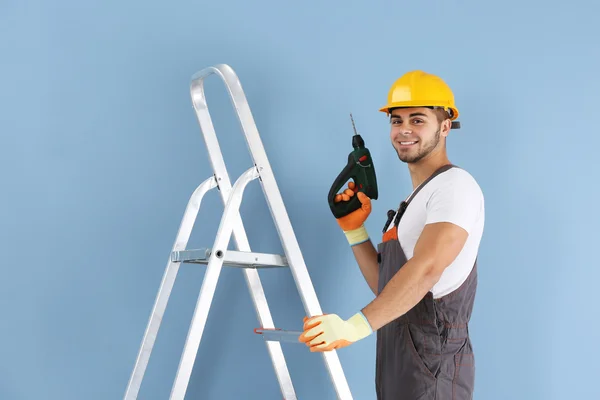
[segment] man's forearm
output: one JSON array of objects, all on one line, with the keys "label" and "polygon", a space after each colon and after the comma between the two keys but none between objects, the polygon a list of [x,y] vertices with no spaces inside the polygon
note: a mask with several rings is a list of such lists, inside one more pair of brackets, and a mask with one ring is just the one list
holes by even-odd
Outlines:
[{"label": "man's forearm", "polygon": [[456,258],[464,246],[468,237],[468,232],[462,228],[452,223],[443,222],[429,224],[425,226],[416,244],[412,257],[394,275],[376,298],[365,307],[362,311],[374,331],[405,314],[417,304],[434,286],[438,282],[444,271]]},{"label": "man's forearm", "polygon": [[379,271],[379,267],[377,259],[377,251],[370,240],[365,241],[367,242],[352,246],[352,250],[361,271],[367,283],[375,295],[377,295]]},{"label": "man's forearm", "polygon": [[377,297],[362,310],[374,331],[403,315],[416,305],[427,293],[435,284],[439,279],[439,275],[434,272],[433,263],[426,259],[420,259],[412,258],[395,274]]}]

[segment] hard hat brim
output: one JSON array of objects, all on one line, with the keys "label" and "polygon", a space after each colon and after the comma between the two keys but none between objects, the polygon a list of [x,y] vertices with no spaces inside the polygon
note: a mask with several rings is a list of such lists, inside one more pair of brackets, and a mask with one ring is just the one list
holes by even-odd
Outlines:
[{"label": "hard hat brim", "polygon": [[407,102],[397,102],[395,103],[391,103],[379,109],[380,112],[384,112],[389,115],[390,113],[389,109],[398,108],[407,108],[430,107],[439,107],[452,110],[452,115],[451,120],[455,120],[459,117],[459,112],[457,108],[450,105],[442,104],[439,102],[421,102],[417,103]]}]

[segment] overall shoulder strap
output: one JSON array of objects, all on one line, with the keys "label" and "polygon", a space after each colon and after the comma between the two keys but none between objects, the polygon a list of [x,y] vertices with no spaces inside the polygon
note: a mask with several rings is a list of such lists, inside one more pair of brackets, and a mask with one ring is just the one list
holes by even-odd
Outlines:
[{"label": "overall shoulder strap", "polygon": [[456,166],[452,164],[448,164],[439,168],[435,171],[423,182],[417,187],[409,197],[408,199],[404,201],[408,205],[421,189],[434,178],[440,174]]},{"label": "overall shoulder strap", "polygon": [[412,200],[426,184],[430,182],[434,178],[440,174],[452,168],[455,168],[456,166],[452,164],[446,164],[435,171],[423,182],[419,185],[407,199],[401,202],[401,203],[396,214],[396,210],[388,210],[388,219],[383,229],[383,232],[386,232],[391,222],[395,213],[394,226],[397,226],[408,206]]}]

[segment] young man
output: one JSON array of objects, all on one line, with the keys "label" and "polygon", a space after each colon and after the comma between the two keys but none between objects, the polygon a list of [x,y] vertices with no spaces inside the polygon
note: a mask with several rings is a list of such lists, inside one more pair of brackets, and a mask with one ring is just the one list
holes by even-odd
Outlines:
[{"label": "young man", "polygon": [[484,225],[484,197],[475,179],[465,170],[451,164],[446,151],[446,139],[452,129],[461,126],[455,121],[459,114],[452,91],[441,78],[421,71],[412,71],[399,78],[390,89],[386,106],[380,110],[389,114],[391,127],[391,143],[400,160],[407,164],[412,182],[412,192],[396,211],[389,210],[382,240],[376,251],[363,224],[371,212],[371,201],[361,192],[355,192],[353,181],[335,201],[344,201],[355,195],[361,200],[362,208],[337,220],[346,236],[366,281],[376,297],[373,301],[346,321],[335,314],[305,318],[304,331],[299,339],[313,351],[328,351],[345,347],[375,332],[377,336],[376,363],[376,397],[381,400],[467,400],[473,397],[475,366],[468,326],[474,302],[477,282],[477,256]]}]

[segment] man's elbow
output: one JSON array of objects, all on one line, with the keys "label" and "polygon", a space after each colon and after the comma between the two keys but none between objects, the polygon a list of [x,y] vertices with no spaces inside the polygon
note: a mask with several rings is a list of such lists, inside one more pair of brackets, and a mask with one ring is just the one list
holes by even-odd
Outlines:
[{"label": "man's elbow", "polygon": [[444,271],[454,261],[461,251],[468,238],[468,234],[466,230],[456,225],[449,223],[435,223],[426,225],[415,247],[414,257],[419,259],[424,278],[428,284],[435,285],[440,279]]},{"label": "man's elbow", "polygon": [[430,254],[431,255],[422,256],[419,264],[421,267],[422,275],[422,279],[423,285],[427,287],[429,291],[441,278],[444,271],[450,264],[445,260],[440,259],[440,258]]}]

